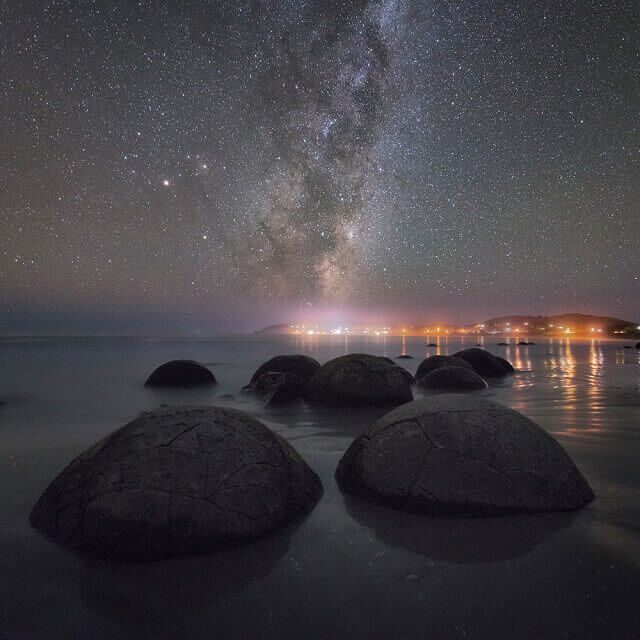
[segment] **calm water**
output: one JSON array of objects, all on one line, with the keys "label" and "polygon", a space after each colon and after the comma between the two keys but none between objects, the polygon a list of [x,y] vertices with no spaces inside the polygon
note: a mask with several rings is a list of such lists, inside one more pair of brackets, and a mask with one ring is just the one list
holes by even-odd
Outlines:
[{"label": "calm water", "polygon": [[[640,353],[616,342],[544,341],[530,347],[497,347],[494,340],[485,340],[488,349],[511,360],[519,373],[483,393],[526,414],[554,435],[570,453],[597,493],[597,501],[579,513],[453,520],[405,514],[344,499],[331,476],[344,449],[381,414],[375,409],[314,411],[303,405],[270,411],[238,393],[260,362],[277,353],[306,352],[321,361],[349,352],[366,352],[394,357],[404,350],[416,358],[400,362],[414,373],[422,357],[474,345],[476,340],[442,340],[438,349],[427,348],[423,339],[318,337],[184,341],[105,339],[41,339],[0,341],[0,430],[0,494],[3,502],[0,523],[0,638],[323,638],[640,638]],[[113,563],[69,553],[43,539],[28,527],[28,513],[43,488],[79,451],[143,411],[165,403],[215,403],[247,409],[286,437],[320,475],[326,491],[318,506],[299,526],[256,543],[217,554],[144,564]],[[165,360],[188,357],[208,364],[220,382],[213,391],[151,391],[142,385],[149,372]],[[235,399],[217,399],[230,392]]]}]

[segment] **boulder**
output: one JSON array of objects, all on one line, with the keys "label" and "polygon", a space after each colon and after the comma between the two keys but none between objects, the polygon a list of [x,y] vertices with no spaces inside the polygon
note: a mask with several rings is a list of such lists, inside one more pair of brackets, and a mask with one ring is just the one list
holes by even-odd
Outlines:
[{"label": "boulder", "polygon": [[343,492],[412,511],[458,515],[486,515],[521,512],[562,511],[579,509],[593,500],[594,494],[583,476],[559,443],[544,430],[523,415],[509,408],[476,396],[448,394],[416,400],[392,411],[381,418],[370,431],[355,440],[341,459],[336,472],[336,479]]},{"label": "boulder", "polygon": [[145,383],[147,386],[162,387],[187,387],[209,385],[215,385],[217,381],[211,371],[201,364],[197,362],[189,360],[175,360],[166,363],[160,366],[152,372]]},{"label": "boulder", "polygon": [[219,407],[168,407],[145,413],[84,451],[60,473],[46,489],[33,509],[30,518],[32,526],[64,546],[125,558],[148,560],[211,550],[261,537],[291,522],[312,509],[323,491],[319,479],[287,442],[247,413]]},{"label": "boulder", "polygon": [[508,343],[506,342],[501,342],[497,343],[497,346],[508,346]]},{"label": "boulder", "polygon": [[260,377],[265,373],[270,372],[278,372],[294,374],[306,384],[319,369],[321,365],[314,359],[306,355],[299,354],[295,355],[282,355],[276,356],[264,363],[256,370],[251,379],[250,385],[255,384]]},{"label": "boulder", "polygon": [[390,359],[366,354],[349,354],[329,361],[323,365],[313,377],[308,386],[308,398],[312,403],[329,405],[398,404],[410,401],[412,397],[410,386],[413,382],[413,377],[409,372],[393,363]]},{"label": "boulder", "polygon": [[429,343],[425,346],[430,347],[436,347],[439,346],[435,343]]},{"label": "boulder", "polygon": [[398,356],[397,355],[397,359],[413,359],[413,356],[412,356],[408,354],[402,354]]},{"label": "boulder", "polygon": [[625,349],[631,349],[634,348],[629,345],[625,345],[624,348]]},{"label": "boulder", "polygon": [[435,369],[420,379],[417,383],[419,387],[433,391],[448,393],[461,393],[482,390],[488,388],[487,384],[476,372],[469,368],[453,366],[446,366]]},{"label": "boulder", "polygon": [[305,393],[305,385],[301,378],[294,374],[281,372],[266,372],[259,377],[254,386],[255,392],[260,395],[267,405],[276,405],[283,404],[303,398]]},{"label": "boulder", "polygon": [[507,360],[506,359],[499,356],[493,356],[501,363],[508,374],[516,372],[515,371],[515,369],[511,363]]},{"label": "boulder", "polygon": [[482,378],[500,377],[505,376],[508,372],[504,365],[493,355],[488,351],[478,348],[469,348],[455,353],[454,356],[466,360]]},{"label": "boulder", "polygon": [[427,374],[439,368],[455,366],[469,369],[473,371],[473,366],[463,359],[451,356],[438,355],[434,355],[422,361],[417,370],[415,377],[416,381],[418,381]]},{"label": "boulder", "polygon": [[637,342],[635,346],[636,349],[640,349],[640,342]]}]

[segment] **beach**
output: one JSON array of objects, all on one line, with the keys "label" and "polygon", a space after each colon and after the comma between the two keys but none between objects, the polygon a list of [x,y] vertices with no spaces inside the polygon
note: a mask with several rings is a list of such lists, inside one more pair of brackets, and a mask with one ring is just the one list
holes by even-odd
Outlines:
[{"label": "beach", "polygon": [[[532,346],[497,346],[494,335],[481,339],[484,348],[511,361],[517,372],[480,393],[528,416],[553,435],[569,453],[593,489],[597,499],[581,511],[486,518],[439,518],[401,512],[343,496],[332,475],[347,446],[386,411],[381,408],[312,408],[302,402],[279,408],[266,408],[254,397],[239,393],[259,364],[280,353],[305,353],[322,362],[345,353],[363,352],[395,358],[405,352],[414,358],[396,361],[413,373],[423,358],[476,345],[477,338],[437,338],[438,347],[427,347],[425,338],[318,336],[238,337],[199,339],[107,338],[17,338],[0,340],[0,402],[0,482],[3,518],[0,522],[1,637],[14,640],[49,638],[581,638],[637,639],[640,634],[640,350],[624,349],[625,341],[534,338]],[[145,563],[114,562],[61,549],[29,527],[30,509],[49,482],[83,449],[141,413],[161,405],[223,405],[249,412],[287,439],[321,478],[325,492],[314,510],[295,526],[258,541],[216,553]],[[211,389],[145,389],[144,380],[155,367],[174,358],[195,359],[212,369],[219,383]]]}]

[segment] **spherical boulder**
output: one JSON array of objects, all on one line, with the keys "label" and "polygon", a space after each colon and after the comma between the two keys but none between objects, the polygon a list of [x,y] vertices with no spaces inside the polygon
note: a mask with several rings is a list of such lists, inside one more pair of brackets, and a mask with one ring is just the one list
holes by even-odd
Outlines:
[{"label": "spherical boulder", "polygon": [[422,361],[417,370],[415,377],[416,381],[418,381],[431,372],[439,368],[446,367],[453,367],[453,366],[465,368],[474,371],[473,366],[463,359],[451,356],[435,355],[427,358]]},{"label": "spherical boulder", "polygon": [[507,360],[506,359],[499,356],[494,356],[503,366],[507,373],[514,373],[515,369],[511,363]]},{"label": "spherical boulder", "polygon": [[457,515],[486,515],[521,512],[560,511],[579,509],[593,500],[593,491],[563,448],[547,432],[523,415],[509,408],[476,396],[448,394],[416,400],[397,408],[381,418],[370,431],[355,440],[341,459],[336,472],[336,478],[343,492],[408,510]]},{"label": "spherical boulder", "polygon": [[261,375],[256,382],[254,388],[255,392],[260,395],[267,405],[276,405],[283,404],[303,398],[305,391],[305,385],[301,378],[294,374],[279,372],[268,372]]},{"label": "spherical boulder", "polygon": [[484,378],[501,377],[507,375],[508,371],[505,367],[494,355],[487,351],[479,348],[469,348],[453,354],[454,356],[466,360],[480,376]]},{"label": "spherical boulder", "polygon": [[280,355],[272,358],[261,365],[254,373],[250,382],[251,385],[255,384],[262,374],[269,372],[273,372],[290,373],[296,375],[306,384],[321,366],[315,359],[299,353],[294,355]]},{"label": "spherical boulder", "polygon": [[307,388],[307,396],[310,401],[317,404],[339,405],[386,404],[400,404],[412,400],[412,395],[410,387],[413,381],[413,376],[403,368],[394,364],[390,359],[366,354],[349,354],[331,360],[324,364],[312,378]]},{"label": "spherical boulder", "polygon": [[461,393],[482,390],[488,388],[487,384],[476,372],[469,368],[453,366],[445,366],[432,371],[418,381],[418,386],[431,391],[446,393]]},{"label": "spherical boulder", "polygon": [[37,529],[64,546],[125,558],[146,560],[211,550],[261,537],[311,511],[323,491],[317,476],[286,441],[247,413],[219,407],[167,407],[143,414],[86,450],[65,468],[44,491],[31,513],[30,522]]},{"label": "spherical boulder", "polygon": [[186,387],[210,385],[215,385],[217,381],[211,371],[203,365],[197,362],[189,360],[176,360],[165,363],[154,370],[148,378],[145,384],[146,386],[161,387]]}]

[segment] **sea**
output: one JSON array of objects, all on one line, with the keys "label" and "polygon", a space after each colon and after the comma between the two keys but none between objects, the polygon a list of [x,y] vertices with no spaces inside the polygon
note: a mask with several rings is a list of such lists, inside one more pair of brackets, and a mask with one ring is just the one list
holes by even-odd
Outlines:
[{"label": "sea", "polygon": [[[301,403],[282,408],[266,408],[255,398],[239,393],[259,364],[279,353],[307,353],[322,363],[341,354],[363,352],[395,358],[403,352],[414,357],[397,361],[413,373],[423,358],[476,345],[478,338],[429,337],[253,336],[200,339],[113,338],[4,338],[0,340],[0,550],[0,639],[45,639],[317,639],[490,639],[640,639],[640,352],[623,341],[533,338],[532,346],[498,346],[495,335],[479,339],[484,348],[513,362],[517,374],[494,383],[481,395],[526,414],[556,438],[572,457],[598,497],[580,512],[480,518],[448,518],[406,513],[343,496],[333,478],[337,463],[352,440],[372,426],[385,409],[315,409]],[[287,439],[321,477],[325,493],[312,513],[294,526],[256,542],[215,553],[144,563],[119,562],[61,549],[28,526],[29,512],[43,489],[82,450],[143,412],[163,404],[229,406],[251,413]],[[156,366],[179,357],[205,363],[216,375],[218,386],[198,390],[152,390],[143,383]]]}]

